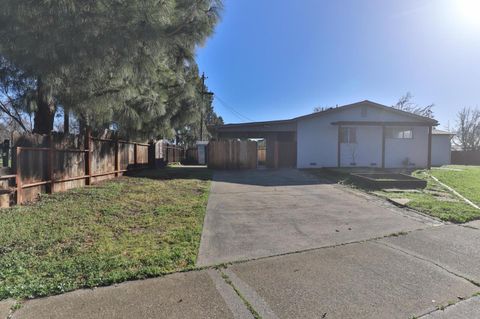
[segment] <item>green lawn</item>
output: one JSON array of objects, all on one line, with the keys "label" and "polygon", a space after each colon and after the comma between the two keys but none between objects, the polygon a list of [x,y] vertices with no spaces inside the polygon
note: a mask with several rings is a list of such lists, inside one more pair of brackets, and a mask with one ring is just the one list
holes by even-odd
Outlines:
[{"label": "green lawn", "polygon": [[[321,177],[325,177],[333,181],[359,189],[384,198],[400,198],[410,200],[406,206],[429,215],[439,218],[445,221],[449,221],[457,223],[462,223],[477,219],[480,219],[480,211],[469,205],[443,187],[431,178],[426,171],[416,171],[411,175],[427,180],[427,186],[424,190],[410,191],[386,191],[384,190],[376,191],[365,189],[354,183],[350,177],[348,170],[312,170],[314,174]],[[465,185],[478,184],[480,180],[476,176],[466,174],[463,178]],[[431,170],[436,175],[439,170]],[[455,170],[451,173],[458,173]],[[451,187],[455,187],[447,183]],[[476,185],[477,189],[480,185]]]},{"label": "green lawn", "polygon": [[476,209],[463,201],[434,180],[429,176],[427,171],[416,171],[412,175],[427,180],[427,186],[425,189],[418,192],[398,192],[376,191],[375,194],[388,198],[405,198],[411,200],[407,204],[408,207],[441,219],[441,220],[459,223],[463,223],[480,218],[480,210]]},{"label": "green lawn", "polygon": [[194,267],[199,245],[208,196],[211,172],[201,168],[190,169],[178,167],[138,172],[136,177],[124,177],[93,186],[45,196],[38,203],[28,206],[16,207],[0,211],[0,300],[10,297],[21,298],[42,296],[61,293],[79,288],[106,285],[123,281],[161,275]]},{"label": "green lawn", "polygon": [[480,206],[480,166],[467,166],[451,165],[437,169],[432,169],[431,174],[440,180],[440,181],[456,190],[460,194]]}]

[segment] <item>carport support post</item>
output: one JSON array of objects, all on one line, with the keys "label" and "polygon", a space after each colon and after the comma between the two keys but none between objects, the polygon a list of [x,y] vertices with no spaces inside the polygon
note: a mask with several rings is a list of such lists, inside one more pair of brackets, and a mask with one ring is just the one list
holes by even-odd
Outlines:
[{"label": "carport support post", "polygon": [[428,139],[428,159],[427,168],[430,169],[431,169],[432,155],[432,126],[429,126]]},{"label": "carport support post", "polygon": [[279,147],[278,142],[279,141],[275,140],[274,145],[274,168],[278,168],[279,166]]},{"label": "carport support post", "polygon": [[385,153],[386,135],[386,127],[384,124],[382,127],[382,169],[386,168],[385,167]]},{"label": "carport support post", "polygon": [[340,168],[341,166],[341,132],[342,126],[340,125],[338,125],[338,134],[337,151],[337,167]]}]

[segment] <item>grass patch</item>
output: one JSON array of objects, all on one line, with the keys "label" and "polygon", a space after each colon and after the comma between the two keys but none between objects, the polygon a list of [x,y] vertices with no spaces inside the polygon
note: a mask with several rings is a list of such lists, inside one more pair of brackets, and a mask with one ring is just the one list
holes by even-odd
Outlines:
[{"label": "grass patch", "polygon": [[[450,192],[442,186],[429,177],[426,171],[420,170],[412,173],[413,177],[421,178],[427,181],[426,189],[413,191],[403,190],[398,190],[394,192],[382,190],[376,191],[365,188],[354,182],[349,174],[348,170],[340,170],[320,169],[312,171],[315,175],[326,178],[335,182],[359,189],[366,192],[385,198],[404,198],[409,200],[406,206],[421,212],[438,218],[442,220],[458,223],[463,223],[480,218],[480,211],[469,205]],[[463,177],[470,180],[466,184],[474,183],[479,180],[474,177],[468,177]],[[457,173],[455,170],[451,172]]]},{"label": "grass patch", "polygon": [[442,182],[456,190],[460,194],[476,204],[480,206],[480,166],[465,166],[451,165],[437,169],[433,169],[429,172]]},{"label": "grass patch", "polygon": [[45,196],[38,202],[29,206],[22,206],[0,211],[0,299],[35,297],[61,293],[79,288],[107,285],[133,279],[145,278],[193,268],[196,260],[208,196],[211,172],[201,168],[178,168],[141,171],[134,176],[120,178],[89,187],[81,188],[62,193]]},{"label": "grass patch", "polygon": [[419,192],[393,192],[381,191],[373,192],[376,194],[386,198],[405,198],[410,200],[406,206],[424,213],[438,218],[442,220],[457,223],[463,223],[480,218],[480,211],[469,205],[432,179],[428,174],[428,172],[422,170],[413,172],[413,176],[427,180],[427,187]]}]

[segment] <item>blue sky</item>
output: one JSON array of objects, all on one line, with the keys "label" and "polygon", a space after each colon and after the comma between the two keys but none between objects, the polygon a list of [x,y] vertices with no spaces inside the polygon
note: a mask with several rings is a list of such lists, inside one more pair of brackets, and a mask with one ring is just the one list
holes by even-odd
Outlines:
[{"label": "blue sky", "polygon": [[208,76],[207,85],[221,100],[215,100],[215,110],[229,123],[281,119],[311,113],[315,106],[336,106],[367,99],[391,106],[409,90],[419,105],[435,103],[435,116],[442,126],[455,124],[456,114],[463,106],[480,106],[480,0],[260,0],[225,0],[225,10],[215,33],[197,52],[197,59],[200,69]]}]

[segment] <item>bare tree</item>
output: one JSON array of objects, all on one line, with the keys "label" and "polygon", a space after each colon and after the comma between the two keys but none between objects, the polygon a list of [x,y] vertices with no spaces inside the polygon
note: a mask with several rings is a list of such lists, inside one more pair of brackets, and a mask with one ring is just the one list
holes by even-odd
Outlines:
[{"label": "bare tree", "polygon": [[327,107],[320,106],[314,107],[313,110],[314,113],[321,112],[338,107],[338,103],[335,107],[331,107],[325,106]]},{"label": "bare tree", "polygon": [[417,104],[412,101],[414,96],[409,92],[408,92],[403,96],[399,99],[399,100],[393,107],[400,110],[416,114],[422,116],[426,117],[433,118],[433,109],[434,105],[433,103],[426,106],[421,106]]},{"label": "bare tree", "polygon": [[455,143],[459,145],[464,151],[473,150],[480,150],[480,109],[476,108],[464,107],[457,115],[457,123],[456,134],[457,132]]},{"label": "bare tree", "polygon": [[9,62],[4,58],[0,56],[0,122],[6,127],[13,131],[20,131],[27,132],[31,131],[31,112],[28,112],[30,97],[34,87],[34,80],[28,76],[22,71]]}]

